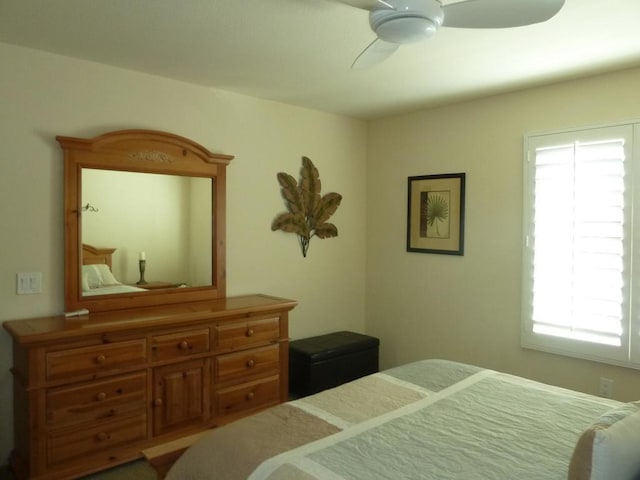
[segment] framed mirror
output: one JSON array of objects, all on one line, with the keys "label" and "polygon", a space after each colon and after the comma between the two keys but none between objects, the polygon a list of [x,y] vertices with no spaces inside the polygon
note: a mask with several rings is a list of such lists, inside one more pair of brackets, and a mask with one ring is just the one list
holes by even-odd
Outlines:
[{"label": "framed mirror", "polygon": [[65,311],[73,311],[84,308],[92,312],[206,300],[225,296],[225,226],[226,168],[233,156],[214,154],[189,139],[165,132],[145,130],[125,130],[108,133],[91,139],[56,137],[64,152],[65,170]]}]

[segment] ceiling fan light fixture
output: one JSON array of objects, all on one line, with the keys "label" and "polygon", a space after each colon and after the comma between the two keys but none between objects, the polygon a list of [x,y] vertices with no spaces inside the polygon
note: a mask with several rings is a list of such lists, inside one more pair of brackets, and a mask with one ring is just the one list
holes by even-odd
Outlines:
[{"label": "ceiling fan light fixture", "polygon": [[413,43],[422,41],[434,35],[437,30],[437,26],[434,22],[427,18],[421,17],[403,17],[388,20],[377,27],[376,33],[380,39],[388,42],[400,44]]},{"label": "ceiling fan light fixture", "polygon": [[390,0],[390,4],[395,8],[385,8],[375,9],[370,12],[370,25],[372,29],[381,40],[392,43],[401,44],[419,42],[431,37],[442,24],[444,16],[441,5],[437,0]]}]

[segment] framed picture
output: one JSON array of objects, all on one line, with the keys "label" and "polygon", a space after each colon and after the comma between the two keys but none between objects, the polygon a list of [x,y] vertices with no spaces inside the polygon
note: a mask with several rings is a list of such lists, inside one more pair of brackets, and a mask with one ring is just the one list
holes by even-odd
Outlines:
[{"label": "framed picture", "polygon": [[452,255],[463,255],[464,249],[464,215],[465,193],[465,173],[416,176],[408,177],[408,210],[407,233],[407,251],[414,252],[447,254]]}]

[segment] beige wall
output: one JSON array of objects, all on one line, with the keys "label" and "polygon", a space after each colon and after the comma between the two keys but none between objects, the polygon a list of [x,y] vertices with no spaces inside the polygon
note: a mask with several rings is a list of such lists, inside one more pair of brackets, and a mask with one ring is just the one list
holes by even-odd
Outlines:
[{"label": "beige wall", "polygon": [[[640,118],[640,68],[616,73],[462,103],[372,122],[369,129],[367,177],[367,332],[382,338],[382,365],[388,366],[426,357],[446,358],[477,364],[596,394],[600,375],[615,380],[614,395],[621,400],[640,399],[640,371],[615,367],[526,350],[520,348],[520,302],[523,135],[527,132]],[[465,253],[463,257],[405,252],[407,176],[466,172]]]},{"label": "beige wall", "polygon": [[[174,81],[0,44],[0,229],[0,321],[63,313],[63,274],[62,155],[54,136],[90,136],[122,128],[147,128],[169,131],[192,139],[213,151],[237,156],[228,169],[227,285],[229,295],[262,292],[296,299],[301,303],[291,315],[290,332],[293,339],[339,329],[365,330],[365,190],[366,124],[360,121],[236,95]],[[307,259],[303,259],[294,235],[269,230],[274,215],[285,210],[275,175],[281,170],[298,177],[302,154],[310,157],[319,169],[324,190],[343,193],[343,203],[332,218],[339,229],[339,237],[325,240],[313,239]],[[11,342],[5,331],[0,329],[0,465],[5,462],[12,444]],[[16,296],[15,274],[21,271],[43,272],[43,294]]]}]

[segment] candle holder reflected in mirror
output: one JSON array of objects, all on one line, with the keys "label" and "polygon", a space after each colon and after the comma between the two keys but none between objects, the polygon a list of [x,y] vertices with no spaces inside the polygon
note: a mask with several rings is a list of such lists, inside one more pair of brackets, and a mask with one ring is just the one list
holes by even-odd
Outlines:
[{"label": "candle holder reflected in mirror", "polygon": [[140,280],[135,284],[139,285],[143,285],[147,284],[147,283],[144,278],[145,271],[146,267],[146,260],[139,260],[139,264]]}]

